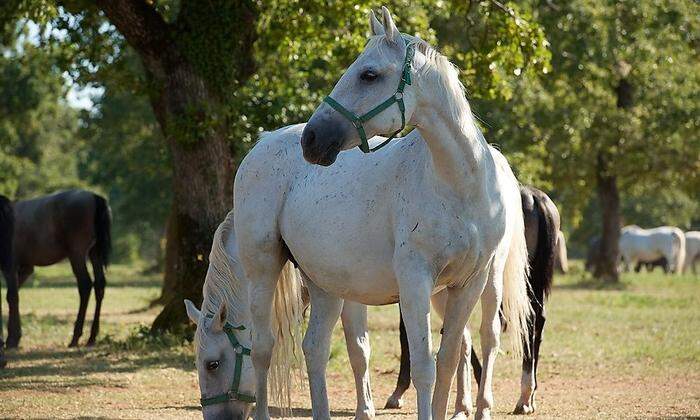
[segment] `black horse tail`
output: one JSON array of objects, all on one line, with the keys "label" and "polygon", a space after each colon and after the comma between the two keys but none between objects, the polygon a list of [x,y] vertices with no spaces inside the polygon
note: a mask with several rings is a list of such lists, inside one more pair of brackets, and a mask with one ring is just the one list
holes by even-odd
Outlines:
[{"label": "black horse tail", "polygon": [[[533,258],[531,259],[530,284],[536,296],[548,297],[551,291],[554,276],[555,256],[557,245],[558,228],[555,219],[554,211],[555,207],[551,199],[543,193],[538,194],[534,193],[533,197],[538,215],[538,223],[537,246]],[[542,304],[545,302],[538,302]]]},{"label": "black horse tail", "polygon": [[112,249],[111,238],[111,212],[106,199],[94,193],[95,203],[94,229],[96,237],[96,242],[94,248],[104,269],[108,266]]},{"label": "black horse tail", "polygon": [[14,224],[14,212],[12,202],[7,197],[0,195],[0,269],[4,272],[9,272],[13,261],[13,246]]}]

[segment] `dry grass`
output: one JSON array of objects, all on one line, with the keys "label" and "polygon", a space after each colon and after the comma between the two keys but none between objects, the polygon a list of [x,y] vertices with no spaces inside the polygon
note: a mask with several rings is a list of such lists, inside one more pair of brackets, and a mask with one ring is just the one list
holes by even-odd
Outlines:
[{"label": "dry grass", "polygon": [[[571,275],[558,277],[550,304],[540,371],[539,415],[543,417],[687,417],[700,415],[700,277],[667,277],[660,274],[626,275],[621,287],[607,288],[592,282],[578,270]],[[10,366],[0,374],[0,418],[199,418],[197,379],[193,369],[191,344],[172,337],[156,340],[144,338],[142,326],[150,323],[159,308],[148,309],[148,302],[158,295],[159,283],[157,277],[140,275],[134,268],[116,266],[109,272],[101,339],[95,348],[67,349],[77,306],[77,290],[67,267],[63,265],[39,272],[35,280],[20,291],[24,333],[21,349],[9,353]],[[380,409],[393,388],[398,368],[398,315],[395,307],[371,308],[370,320],[373,351],[371,365],[375,403]],[[349,418],[354,414],[354,389],[341,331],[337,328],[329,366],[329,385],[334,418]],[[519,362],[502,355],[497,363],[496,394],[496,415],[506,415],[514,406],[519,388]],[[404,410],[377,410],[380,418],[415,418],[415,392],[409,389]],[[296,417],[310,417],[308,391],[303,388],[296,393]]]}]

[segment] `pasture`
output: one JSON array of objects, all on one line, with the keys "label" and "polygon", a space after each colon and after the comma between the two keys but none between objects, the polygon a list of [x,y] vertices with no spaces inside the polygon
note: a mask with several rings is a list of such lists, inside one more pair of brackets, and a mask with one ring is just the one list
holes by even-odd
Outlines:
[{"label": "pasture", "polygon": [[[604,287],[582,272],[578,261],[568,276],[557,275],[548,313],[540,367],[537,417],[687,417],[700,415],[700,278],[691,276],[665,276],[659,273],[624,274],[620,287]],[[102,318],[102,332],[95,347],[68,349],[78,298],[70,268],[65,263],[39,271],[20,291],[24,335],[19,350],[8,352],[9,367],[0,372],[0,418],[200,418],[198,389],[191,343],[176,337],[149,338],[146,329],[161,308],[149,308],[149,302],[159,295],[160,275],[143,275],[138,268],[118,265],[110,268]],[[399,365],[398,316],[396,305],[369,309],[372,348],[371,369],[373,395],[379,418],[415,418],[415,390],[408,390],[403,410],[382,410],[385,400],[393,389]],[[354,389],[340,326],[335,331],[329,367],[329,390],[333,418],[350,418],[354,412]],[[519,362],[502,353],[497,363],[495,383],[496,415],[501,416],[512,411],[519,389]],[[294,417],[310,417],[310,402],[305,385],[296,392]],[[479,334],[473,333],[477,346]]]}]

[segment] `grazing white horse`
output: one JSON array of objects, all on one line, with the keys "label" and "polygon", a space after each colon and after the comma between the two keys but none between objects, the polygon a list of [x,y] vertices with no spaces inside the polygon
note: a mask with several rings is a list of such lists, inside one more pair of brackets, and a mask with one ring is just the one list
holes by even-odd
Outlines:
[{"label": "grazing white horse", "polygon": [[[383,9],[384,26],[372,15],[370,22],[373,35],[363,52],[330,93],[337,105],[344,104],[345,114],[326,104],[320,106],[307,125],[287,127],[262,137],[240,165],[234,185],[234,234],[236,243],[235,282],[247,285],[248,299],[240,298],[236,316],[226,317],[232,326],[251,330],[250,343],[232,346],[252,360],[255,375],[244,369],[228,368],[246,357],[221,357],[211,365],[198,355],[200,383],[207,409],[227,410],[249,401],[254,383],[257,419],[268,419],[268,371],[276,365],[287,366],[289,362],[273,355],[273,349],[293,342],[294,334],[279,334],[276,298],[283,293],[288,305],[296,305],[296,296],[280,292],[280,283],[295,275],[289,259],[296,261],[311,295],[311,314],[303,345],[310,385],[314,419],[330,418],[325,378],[332,329],[340,315],[344,298],[373,306],[400,301],[409,341],[413,382],[418,392],[418,418],[443,418],[463,339],[470,343],[465,325],[479,297],[482,301],[482,328],[483,373],[477,400],[477,418],[488,418],[493,406],[492,375],[501,335],[500,304],[516,351],[520,349],[530,309],[525,280],[528,265],[519,186],[505,158],[487,144],[475,124],[457,72],[448,61],[420,39],[400,35],[387,9]],[[444,330],[436,365],[431,352],[430,295],[447,288]],[[419,128],[405,138],[388,144],[381,152],[369,155],[353,149],[378,133],[395,132],[405,121]],[[198,321],[199,354],[206,354],[209,340],[199,330],[219,330],[205,319]],[[233,374],[234,381],[215,381],[216,370]],[[368,112],[364,120],[350,123],[344,116]],[[250,390],[239,399],[225,384]],[[389,105],[378,111],[376,105],[390,95]]]},{"label": "grazing white horse", "polygon": [[693,274],[696,274],[696,269],[695,264],[698,259],[700,259],[700,231],[690,231],[685,233],[686,249],[686,253],[685,257],[686,261],[684,268],[684,271],[688,269],[688,268],[692,268]]},{"label": "grazing white horse", "polygon": [[[203,289],[204,298],[201,312],[190,300],[185,300],[188,316],[197,326],[195,341],[196,364],[198,368],[204,418],[245,418],[249,415],[255,395],[254,381],[249,380],[253,375],[253,367],[248,356],[252,341],[250,329],[240,327],[251,323],[245,309],[249,307],[248,298],[248,284],[240,272],[237,245],[233,231],[233,212],[230,212],[215,233],[209,260],[209,267]],[[303,292],[299,278],[291,273],[292,267],[287,265],[278,283],[273,308],[273,329],[277,336],[277,342],[285,345],[276,345],[274,357],[278,362],[273,364],[279,369],[274,372],[272,388],[275,392],[276,402],[283,406],[289,406],[291,402],[290,390],[294,377],[301,378],[293,369],[301,366],[294,362],[295,348],[300,340],[300,332]],[[372,418],[375,412],[371,394],[368,365],[370,353],[369,337],[366,328],[366,306],[355,302],[344,302],[342,316],[343,326],[350,363],[355,377],[357,396],[356,418]],[[236,366],[237,357],[241,362],[241,366]]]},{"label": "grazing white horse", "polygon": [[622,228],[619,245],[621,257],[626,265],[634,266],[640,261],[645,262],[654,261],[662,257],[666,258],[668,262],[670,270],[674,273],[680,274],[684,266],[685,254],[686,251],[685,238],[683,231],[675,227],[665,226],[649,229],[644,229],[635,225],[632,225]]}]

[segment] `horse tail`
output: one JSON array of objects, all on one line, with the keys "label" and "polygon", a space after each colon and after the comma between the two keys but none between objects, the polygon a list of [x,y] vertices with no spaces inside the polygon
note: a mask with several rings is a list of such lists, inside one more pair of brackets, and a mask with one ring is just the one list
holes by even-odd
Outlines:
[{"label": "horse tail", "polygon": [[556,255],[557,267],[555,267],[563,273],[561,274],[566,274],[568,271],[568,257],[565,238],[563,234],[560,229],[557,235],[557,246]]},{"label": "horse tail", "polygon": [[682,275],[685,262],[686,254],[686,239],[684,233],[678,229],[674,229],[674,242],[675,254],[674,252],[675,260],[675,274]]},{"label": "horse tail", "polygon": [[304,309],[302,283],[297,271],[292,262],[288,261],[281,270],[276,287],[273,305],[274,314],[273,333],[276,338],[269,375],[272,402],[291,411],[292,405],[292,390],[296,384],[302,384],[304,376],[303,352],[301,352],[302,338],[303,313]]},{"label": "horse tail", "polygon": [[105,268],[108,266],[112,248],[111,239],[111,211],[105,198],[102,197],[96,194],[93,194],[95,201],[94,230],[96,238],[94,248],[99,258],[101,265]]},{"label": "horse tail", "polygon": [[0,195],[0,269],[4,272],[9,272],[13,261],[13,246],[14,224],[15,223],[13,206],[10,200],[6,197]]},{"label": "horse tail", "polygon": [[512,218],[514,225],[508,254],[504,271],[503,288],[502,313],[506,326],[511,333],[511,348],[515,356],[522,356],[528,341],[524,339],[529,336],[529,327],[528,320],[532,313],[532,308],[529,297],[528,288],[529,265],[528,254],[524,229],[524,218],[522,210],[522,204],[518,193],[517,196],[517,216]]},{"label": "horse tail", "polygon": [[[531,258],[530,275],[530,285],[538,299],[548,298],[552,287],[554,272],[554,264],[558,247],[557,248],[559,230],[553,213],[550,209],[548,197],[543,194],[533,194],[533,197],[538,215],[538,222],[537,245],[534,256]],[[536,304],[543,305],[543,301]]]}]

